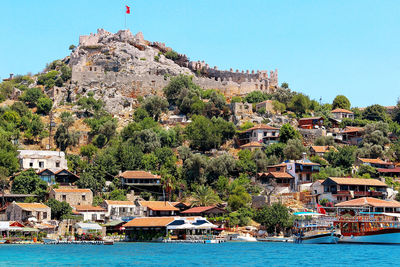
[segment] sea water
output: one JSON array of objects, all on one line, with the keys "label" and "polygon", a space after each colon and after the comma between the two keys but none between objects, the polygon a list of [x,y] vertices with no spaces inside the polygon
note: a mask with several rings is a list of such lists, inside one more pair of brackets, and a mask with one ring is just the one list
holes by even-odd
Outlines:
[{"label": "sea water", "polygon": [[388,266],[396,266],[400,264],[400,246],[394,245],[358,245],[354,244],[320,245],[312,245],[285,243],[275,243],[261,242],[249,243],[230,242],[219,244],[175,244],[153,243],[117,243],[111,246],[95,245],[0,245],[0,266],[7,266],[127,266],[131,265],[154,266],[279,266]]}]

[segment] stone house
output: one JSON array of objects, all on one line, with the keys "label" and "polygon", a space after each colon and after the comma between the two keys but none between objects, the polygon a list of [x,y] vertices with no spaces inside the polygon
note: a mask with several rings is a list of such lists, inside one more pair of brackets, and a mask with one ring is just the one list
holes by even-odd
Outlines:
[{"label": "stone house", "polygon": [[332,151],[337,151],[335,147],[333,146],[311,146],[310,149],[310,156],[319,156],[321,157],[325,155],[325,153]]},{"label": "stone house", "polygon": [[339,108],[332,110],[331,113],[336,120],[340,121],[345,118],[354,119],[354,113],[351,111],[344,109]]},{"label": "stone house", "polygon": [[51,220],[51,208],[41,203],[19,203],[13,202],[8,206],[6,210],[7,220],[10,221],[26,221],[31,218],[35,218],[38,222]]},{"label": "stone house", "polygon": [[121,220],[122,218],[133,217],[143,217],[146,210],[146,208],[135,204],[133,201],[121,201],[109,200],[105,200],[102,204],[101,206],[107,211],[107,217],[112,220]]},{"label": "stone house", "polygon": [[245,144],[239,147],[243,150],[247,150],[254,151],[258,149],[263,149],[264,147],[264,145],[262,143],[258,142],[252,142]]},{"label": "stone house", "polygon": [[273,101],[274,100],[268,100],[261,102],[257,104],[256,105],[256,110],[259,111],[260,109],[264,109],[267,114],[274,114],[277,112],[274,110]]},{"label": "stone house", "polygon": [[89,189],[82,189],[67,187],[69,188],[64,188],[52,189],[49,194],[49,198],[53,198],[59,201],[64,201],[71,205],[71,206],[84,205],[92,205],[93,199],[93,192]]},{"label": "stone house", "polygon": [[64,169],[68,169],[67,162],[65,157],[65,153],[60,151],[53,151],[31,150],[18,150],[19,153],[18,158],[22,169],[27,169],[32,168],[36,170],[49,169],[55,170]]}]

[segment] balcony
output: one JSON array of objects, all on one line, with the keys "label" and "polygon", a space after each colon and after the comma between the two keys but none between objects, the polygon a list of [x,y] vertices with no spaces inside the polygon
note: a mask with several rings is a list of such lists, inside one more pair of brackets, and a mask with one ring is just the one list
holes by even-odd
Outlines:
[{"label": "balcony", "polygon": [[[353,191],[354,195],[354,197],[382,197],[384,194],[384,192],[376,191],[370,191],[372,192],[366,191]],[[333,192],[331,193],[335,195],[346,196],[351,196],[351,194],[349,190],[340,190],[342,191]]]}]

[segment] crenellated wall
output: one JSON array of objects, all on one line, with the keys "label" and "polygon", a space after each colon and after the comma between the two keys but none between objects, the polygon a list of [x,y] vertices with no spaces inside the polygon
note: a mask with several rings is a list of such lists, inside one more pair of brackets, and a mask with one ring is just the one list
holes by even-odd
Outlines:
[{"label": "crenellated wall", "polygon": [[[72,81],[79,86],[104,88],[116,88],[121,91],[123,95],[131,97],[144,96],[151,94],[162,94],[162,90],[170,81],[170,77],[165,77],[162,71],[163,65],[150,68],[148,72],[143,74],[136,74],[129,71],[130,68],[135,69],[135,65],[129,66],[126,71],[120,71],[116,72],[110,71],[106,72],[102,66],[97,65],[89,60],[91,56],[90,54],[81,53],[77,50],[71,54],[72,77]],[[278,86],[278,71],[256,70],[226,70],[219,70],[216,66],[212,68],[203,61],[189,61],[186,55],[180,55],[179,59],[171,63],[183,67],[185,73],[189,73],[194,76],[193,81],[204,89],[218,89],[228,97],[239,95],[244,95],[257,90],[268,93],[273,92]],[[148,50],[155,48],[163,53],[173,50],[161,42],[151,42],[145,41],[142,33],[140,32],[133,36],[129,30],[122,30],[115,34],[110,33],[102,29],[98,29],[97,33],[79,37],[80,46],[95,46],[101,44],[107,44],[107,42],[123,42],[136,47],[137,44],[143,45],[144,49]],[[146,60],[153,60],[153,55]]]}]

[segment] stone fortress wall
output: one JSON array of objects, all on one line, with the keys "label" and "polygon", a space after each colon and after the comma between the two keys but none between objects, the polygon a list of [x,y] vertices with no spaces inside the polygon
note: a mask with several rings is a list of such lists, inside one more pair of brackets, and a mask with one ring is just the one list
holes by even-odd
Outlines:
[{"label": "stone fortress wall", "polygon": [[[184,74],[190,74],[194,76],[193,81],[204,89],[219,89],[226,97],[239,96],[244,95],[257,90],[268,93],[273,92],[278,85],[278,70],[270,71],[269,76],[267,71],[258,71],[220,70],[216,67],[210,68],[210,66],[203,61],[188,61],[186,55],[180,55],[181,60],[174,62],[187,70]],[[72,81],[79,85],[94,87],[102,86],[109,87],[114,87],[121,91],[122,95],[134,98],[138,96],[146,96],[152,94],[162,94],[162,89],[169,83],[170,78],[158,73],[153,69],[149,69],[146,73],[136,74],[125,72],[105,72],[102,66],[90,65],[86,59],[86,55],[82,56],[83,55],[71,54],[72,74]],[[172,50],[163,43],[159,42],[149,42],[144,40],[142,32],[134,35],[128,30],[122,30],[115,34],[110,33],[102,29],[98,29],[97,33],[79,37],[79,47],[94,47],[102,45],[101,41],[107,38],[117,41],[126,42],[140,49],[149,46],[161,51],[166,52]]]}]

